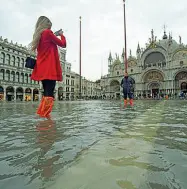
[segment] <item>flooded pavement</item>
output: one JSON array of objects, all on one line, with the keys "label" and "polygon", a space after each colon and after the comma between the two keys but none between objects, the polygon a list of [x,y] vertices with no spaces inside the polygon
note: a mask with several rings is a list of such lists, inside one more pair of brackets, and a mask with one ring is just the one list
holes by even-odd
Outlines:
[{"label": "flooded pavement", "polygon": [[37,107],[37,103],[1,103],[0,122],[0,189],[109,189],[187,189],[187,183],[187,101],[158,101],[136,101],[133,108],[129,107],[125,109],[121,106],[119,101],[96,101],[64,102],[56,103],[52,115],[54,121],[47,121],[37,118],[34,114]]}]

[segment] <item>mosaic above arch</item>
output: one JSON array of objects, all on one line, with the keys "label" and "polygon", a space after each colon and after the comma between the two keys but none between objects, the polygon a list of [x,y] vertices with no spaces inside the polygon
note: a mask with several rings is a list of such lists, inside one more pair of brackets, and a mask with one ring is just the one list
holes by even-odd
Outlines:
[{"label": "mosaic above arch", "polygon": [[151,71],[147,73],[144,78],[144,82],[159,81],[163,81],[164,80],[163,76],[160,72],[156,71]]},{"label": "mosaic above arch", "polygon": [[179,72],[175,77],[175,80],[187,80],[187,71],[183,71]]},{"label": "mosaic above arch", "polygon": [[134,60],[130,60],[129,62],[128,60],[128,67],[135,67],[137,64],[138,63]]},{"label": "mosaic above arch", "polygon": [[173,60],[177,60],[184,59],[186,58],[187,60],[187,49],[185,50],[180,50],[176,52],[173,56]]}]

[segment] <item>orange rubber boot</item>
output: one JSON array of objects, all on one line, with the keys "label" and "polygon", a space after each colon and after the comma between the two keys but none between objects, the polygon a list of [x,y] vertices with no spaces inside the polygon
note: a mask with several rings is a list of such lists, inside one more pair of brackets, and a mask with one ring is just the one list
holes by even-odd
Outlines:
[{"label": "orange rubber boot", "polygon": [[45,97],[44,96],[43,101],[41,105],[41,108],[39,113],[40,117],[50,118],[50,114],[52,110],[54,104],[54,100],[53,97]]},{"label": "orange rubber boot", "polygon": [[130,99],[130,105],[133,106],[133,99]]},{"label": "orange rubber boot", "polygon": [[127,100],[124,100],[124,105],[126,108],[127,104]]},{"label": "orange rubber boot", "polygon": [[37,114],[40,114],[41,112],[41,108],[43,103],[44,97],[42,97],[41,101],[37,110]]}]

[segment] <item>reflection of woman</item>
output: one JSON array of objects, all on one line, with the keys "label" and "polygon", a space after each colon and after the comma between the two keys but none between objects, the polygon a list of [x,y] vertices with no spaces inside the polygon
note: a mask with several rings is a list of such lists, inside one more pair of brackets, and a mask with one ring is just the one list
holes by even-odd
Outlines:
[{"label": "reflection of woman", "polygon": [[33,40],[31,44],[31,47],[34,52],[37,48],[37,61],[31,76],[31,79],[37,81],[42,81],[42,83],[44,91],[44,96],[42,99],[37,112],[40,116],[40,117],[44,117],[49,118],[51,113],[54,102],[54,91],[56,83],[56,81],[62,81],[62,71],[59,58],[57,46],[59,46],[65,48],[66,46],[66,40],[64,36],[62,30],[59,34],[61,38],[61,40],[55,36],[51,30],[52,24],[50,20],[46,17],[44,16],[40,16],[36,24],[35,31],[33,36]]},{"label": "reflection of woman", "polygon": [[51,120],[47,120],[43,121],[40,121],[37,126],[36,128],[38,132],[37,142],[40,148],[41,148],[41,153],[39,157],[38,155],[38,164],[34,167],[41,170],[42,171],[41,174],[42,176],[48,178],[52,176],[54,171],[53,170],[54,162],[58,161],[60,157],[59,155],[55,155],[55,156],[49,158],[45,158],[45,154],[47,154],[51,149],[56,139],[56,132],[55,123]]}]

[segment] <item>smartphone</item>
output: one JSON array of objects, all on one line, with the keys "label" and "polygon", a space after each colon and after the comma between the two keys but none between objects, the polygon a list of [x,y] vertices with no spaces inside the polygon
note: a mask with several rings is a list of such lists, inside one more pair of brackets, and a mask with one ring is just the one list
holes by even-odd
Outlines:
[{"label": "smartphone", "polygon": [[57,36],[59,36],[59,32],[62,32],[62,29],[59,30],[53,33]]}]

